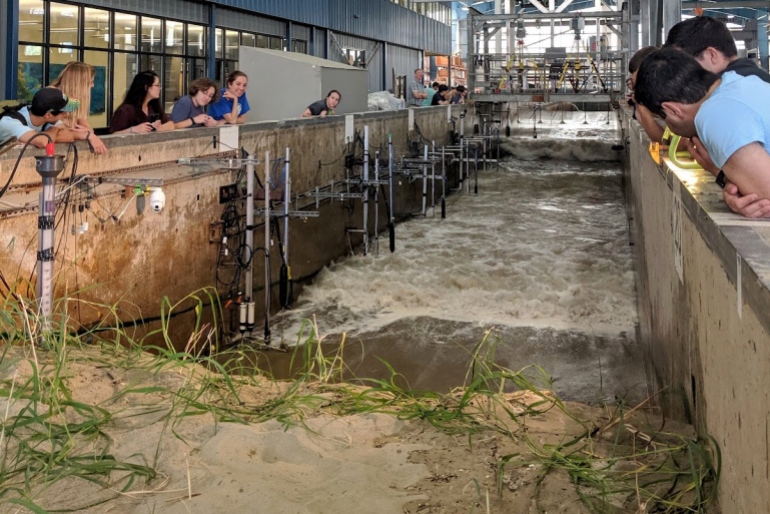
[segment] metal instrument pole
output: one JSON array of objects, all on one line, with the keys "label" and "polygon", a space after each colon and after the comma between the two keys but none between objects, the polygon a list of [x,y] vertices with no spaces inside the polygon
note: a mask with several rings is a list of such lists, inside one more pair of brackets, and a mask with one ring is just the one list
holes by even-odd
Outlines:
[{"label": "metal instrument pole", "polygon": [[46,147],[46,155],[36,157],[36,171],[41,175],[43,188],[39,196],[39,210],[38,221],[39,233],[38,240],[36,293],[39,305],[43,333],[50,331],[53,306],[53,284],[55,251],[54,247],[56,204],[55,198],[56,178],[64,168],[64,157],[60,155],[54,155],[55,147],[50,141]]},{"label": "metal instrument pole", "polygon": [[265,314],[264,341],[265,345],[270,344],[271,337],[270,330],[270,313],[271,303],[270,299],[271,285],[270,260],[271,225],[270,190],[271,185],[270,166],[271,164],[269,150],[265,154],[265,167],[264,190],[265,199],[264,216],[264,230],[265,238],[264,242],[265,264]]},{"label": "metal instrument pole", "polygon": [[363,188],[363,254],[367,255],[369,250],[368,231],[369,199],[369,128],[367,124],[364,128],[364,151],[363,174],[364,187]]}]

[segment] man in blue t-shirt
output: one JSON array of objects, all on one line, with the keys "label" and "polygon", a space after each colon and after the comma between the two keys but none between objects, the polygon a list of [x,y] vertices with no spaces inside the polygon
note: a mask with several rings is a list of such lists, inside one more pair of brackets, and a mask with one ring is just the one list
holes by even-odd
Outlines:
[{"label": "man in blue t-shirt", "polygon": [[[30,105],[17,110],[13,109],[2,111],[0,119],[0,142],[10,139],[15,137],[21,144],[30,141],[37,133],[46,132],[53,142],[68,142],[85,139],[91,133],[84,130],[71,130],[59,125],[68,112],[76,111],[80,105],[78,100],[70,99],[57,88],[43,88],[36,93]],[[30,144],[42,148],[46,146],[49,138],[43,137],[35,137]]]},{"label": "man in blue t-shirt", "polygon": [[770,198],[770,99],[770,85],[755,76],[743,77],[734,72],[726,72],[720,77],[704,68],[692,57],[673,48],[665,48],[646,57],[640,67],[635,85],[635,97],[638,102],[663,118],[674,132],[684,137],[699,137],[725,178],[729,179],[743,195],[756,194],[758,198]]},{"label": "man in blue t-shirt", "polygon": [[[707,70],[720,76],[727,72],[734,72],[742,76],[755,76],[770,84],[770,74],[758,66],[756,62],[748,58],[739,58],[736,44],[731,32],[725,23],[718,19],[706,16],[697,16],[678,23],[672,27],[667,36],[665,47],[672,47],[691,55]],[[725,201],[733,211],[751,217],[770,216],[770,199],[753,199],[740,195],[735,185],[724,180],[722,175],[718,183],[723,186],[723,196]],[[705,169],[718,177],[721,170],[714,163],[698,137],[682,140],[694,159]]]}]

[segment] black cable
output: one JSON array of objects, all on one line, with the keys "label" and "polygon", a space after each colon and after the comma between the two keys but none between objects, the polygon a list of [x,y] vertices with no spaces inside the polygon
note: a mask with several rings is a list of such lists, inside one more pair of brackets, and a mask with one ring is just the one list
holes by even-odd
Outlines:
[{"label": "black cable", "polygon": [[433,143],[433,142],[424,137],[420,129],[418,124],[414,121],[414,127],[415,131],[418,135],[419,136],[421,141],[424,142],[429,145]]},{"label": "black cable", "polygon": [[0,198],[5,194],[11,183],[18,169],[21,160],[26,150],[33,140],[39,137],[45,137],[48,139],[49,143],[53,142],[51,138],[47,133],[43,132],[39,132],[32,136],[24,145],[18,156],[10,175],[8,180],[0,191]]}]

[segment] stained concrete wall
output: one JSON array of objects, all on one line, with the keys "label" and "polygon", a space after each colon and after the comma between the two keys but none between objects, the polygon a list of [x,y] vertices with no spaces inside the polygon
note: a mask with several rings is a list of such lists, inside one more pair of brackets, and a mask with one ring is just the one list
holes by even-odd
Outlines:
[{"label": "stained concrete wall", "polygon": [[[123,320],[158,316],[163,295],[175,302],[199,288],[214,285],[219,245],[210,243],[211,224],[220,219],[223,207],[218,202],[219,187],[234,182],[235,171],[210,170],[177,165],[178,158],[198,156],[234,156],[234,151],[220,143],[215,150],[212,143],[219,130],[202,128],[157,134],[103,137],[110,152],[105,156],[91,155],[80,142],[78,173],[104,177],[163,178],[167,204],[161,213],[137,213],[132,189],[117,185],[103,184],[94,186],[95,198],[89,198],[84,188],[71,188],[69,206],[58,213],[66,215],[57,228],[56,295],[60,298],[77,293],[79,299],[106,304],[119,304],[118,314]],[[291,150],[292,189],[297,195],[345,178],[343,157],[350,149],[345,141],[345,117],[334,117],[248,124],[239,127],[239,145],[260,158],[269,150],[272,159],[284,156],[287,145]],[[37,244],[37,200],[39,181],[32,156],[25,156],[8,192],[0,201],[0,268],[7,281],[34,278]],[[347,228],[361,226],[361,201],[322,202],[320,218],[291,219],[291,270],[295,280],[308,279],[333,260],[347,254],[362,238],[356,234],[348,241]],[[369,126],[372,153],[379,147],[387,157],[387,134],[393,134],[396,157],[406,154],[417,133],[408,130],[408,110],[355,114],[355,129],[362,133],[365,125]],[[448,142],[450,130],[446,107],[415,110],[415,120],[423,135],[441,145]],[[402,218],[417,210],[419,182],[402,181],[396,192],[395,213]],[[106,313],[83,302],[72,302],[74,323],[91,324]],[[264,259],[255,259],[255,289],[258,312],[262,311]],[[0,157],[0,182],[6,182],[18,155],[18,149]],[[273,282],[277,281],[280,261],[276,246],[271,255]],[[257,244],[265,239],[261,224],[254,233]],[[380,228],[385,227],[385,207],[380,203]],[[455,106],[455,117],[464,109],[473,110],[468,106]],[[83,222],[88,221],[89,231],[78,233]],[[299,201],[299,205],[314,203],[312,197]],[[66,153],[66,147],[59,146],[56,153]],[[186,339],[174,344],[183,348]],[[70,175],[69,165],[61,177]]]},{"label": "stained concrete wall", "polygon": [[[730,213],[722,200],[721,191],[707,172],[678,169],[666,161],[656,165],[648,150],[649,141],[639,125],[624,111],[620,116],[628,141],[625,174],[631,233],[635,250],[639,307],[639,340],[645,349],[650,394],[655,394],[665,413],[694,423],[701,434],[712,434],[722,449],[722,471],[720,501],[724,514],[738,514],[770,512],[770,404],[770,223],[750,221]],[[681,247],[681,278],[677,268],[677,246]]]}]

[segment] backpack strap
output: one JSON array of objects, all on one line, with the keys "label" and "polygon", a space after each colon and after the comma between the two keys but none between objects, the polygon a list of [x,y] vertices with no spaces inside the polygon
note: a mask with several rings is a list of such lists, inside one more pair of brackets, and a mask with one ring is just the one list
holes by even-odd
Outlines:
[{"label": "backpack strap", "polygon": [[20,110],[27,105],[22,103],[12,107],[8,106],[3,106],[2,111],[0,114],[0,118],[7,117],[5,116],[11,117],[22,123],[25,126],[29,127],[29,124],[24,116],[20,114]]}]

